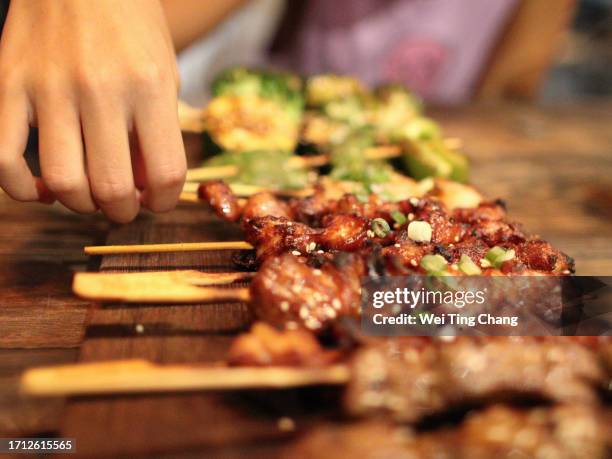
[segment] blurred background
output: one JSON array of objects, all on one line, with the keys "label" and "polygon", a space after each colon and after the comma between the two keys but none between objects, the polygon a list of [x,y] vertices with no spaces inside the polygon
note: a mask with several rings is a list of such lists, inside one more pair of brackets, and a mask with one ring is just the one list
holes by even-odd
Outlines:
[{"label": "blurred background", "polygon": [[210,79],[221,69],[234,65],[271,65],[305,74],[328,72],[353,74],[370,84],[391,80],[404,82],[432,104],[455,105],[478,99],[515,98],[547,102],[580,100],[612,95],[612,0],[462,0],[340,0],[333,2],[318,0],[252,0],[234,2],[223,21],[207,34],[181,52],[179,62],[183,83],[182,98],[196,105],[205,102]]}]

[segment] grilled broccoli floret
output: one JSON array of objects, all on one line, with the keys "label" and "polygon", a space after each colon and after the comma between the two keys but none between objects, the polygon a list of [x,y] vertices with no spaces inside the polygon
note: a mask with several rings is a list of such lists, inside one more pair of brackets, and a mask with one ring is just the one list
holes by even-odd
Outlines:
[{"label": "grilled broccoli floret", "polygon": [[287,114],[296,120],[300,119],[303,110],[304,102],[302,88],[303,84],[301,78],[293,74],[268,71],[262,71],[238,67],[225,70],[214,79],[211,87],[213,96],[227,96],[246,97],[251,96],[273,101],[279,104]]},{"label": "grilled broccoli floret", "polygon": [[374,92],[375,97],[379,102],[380,106],[388,108],[398,112],[400,111],[417,115],[421,114],[423,110],[422,102],[420,98],[413,93],[407,88],[400,84],[395,83],[391,84],[387,84],[377,87]]},{"label": "grilled broccoli floret", "polygon": [[311,172],[307,169],[297,169],[289,167],[289,161],[293,156],[291,152],[268,150],[248,151],[240,153],[230,152],[225,152],[210,159],[203,164],[207,166],[236,165],[239,169],[239,174],[228,180],[231,182],[260,186],[275,189],[303,188],[311,182]]},{"label": "grilled broccoli floret", "polygon": [[378,137],[382,140],[390,141],[397,135],[397,131],[404,131],[407,127],[412,126],[414,121],[420,118],[420,114],[422,109],[421,104],[418,98],[403,86],[395,84],[378,87],[374,93],[376,104],[370,112],[370,118],[373,125],[376,126]]},{"label": "grilled broccoli floret", "polygon": [[441,130],[438,124],[430,118],[419,116],[412,119],[404,124],[389,131],[386,137],[388,140],[394,143],[400,143],[406,140],[414,141],[438,139],[442,138]]},{"label": "grilled broccoli floret", "polygon": [[362,129],[353,132],[342,142],[332,148],[330,161],[332,168],[330,175],[333,179],[359,182],[368,187],[372,184],[385,182],[390,179],[390,174],[392,170],[391,166],[384,161],[377,160],[369,160],[366,155],[366,150],[374,145],[374,138],[371,129]]},{"label": "grilled broccoli floret", "polygon": [[320,108],[333,101],[347,98],[364,96],[368,92],[366,87],[358,80],[352,77],[329,74],[315,75],[306,81],[306,101],[308,106]]},{"label": "grilled broccoli floret", "polygon": [[412,141],[408,140],[404,143],[404,153],[403,155],[404,163],[410,175],[417,179],[421,179],[429,177],[434,177],[447,178],[459,182],[466,182],[468,178],[468,160],[464,155],[448,147],[441,138],[434,138],[432,139],[424,139]]}]

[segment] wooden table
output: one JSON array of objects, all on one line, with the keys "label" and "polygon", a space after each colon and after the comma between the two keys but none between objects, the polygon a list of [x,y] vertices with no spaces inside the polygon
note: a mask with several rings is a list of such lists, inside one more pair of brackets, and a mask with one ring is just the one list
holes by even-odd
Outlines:
[{"label": "wooden table", "polygon": [[[220,224],[204,207],[183,205],[173,213],[157,217],[142,215],[135,223],[120,228],[109,225],[100,216],[84,217],[72,215],[57,206],[15,204],[0,194],[0,418],[0,437],[12,436],[57,435],[77,437],[79,455],[111,456],[162,453],[172,457],[198,457],[203,451],[213,456],[236,457],[248,452],[255,457],[274,457],[292,435],[277,428],[280,416],[291,416],[299,430],[325,417],[325,410],[312,410],[313,398],[322,394],[311,391],[283,391],[274,397],[264,394],[179,394],[78,398],[66,400],[25,400],[16,395],[16,377],[26,366],[140,356],[160,363],[221,360],[233,334],[247,327],[252,318],[243,304],[226,305],[150,307],[96,307],[71,296],[70,281],[73,271],[97,268],[95,260],[89,260],[81,253],[84,245],[102,243],[109,234],[109,242],[161,242],[232,239],[241,237],[238,228]],[[462,138],[473,162],[473,182],[491,197],[504,197],[514,218],[575,257],[579,274],[612,275],[612,130],[608,127],[612,116],[612,103],[540,108],[506,105],[480,106],[434,111],[449,135]],[[121,270],[189,267],[221,270],[230,266],[229,254],[196,254],[108,257],[102,261],[101,270]],[[144,333],[137,333],[136,324],[144,325]]]}]

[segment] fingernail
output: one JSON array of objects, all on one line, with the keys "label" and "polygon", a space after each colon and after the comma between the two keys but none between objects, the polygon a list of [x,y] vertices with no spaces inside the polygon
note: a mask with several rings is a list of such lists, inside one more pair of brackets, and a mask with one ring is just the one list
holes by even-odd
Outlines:
[{"label": "fingernail", "polygon": [[38,202],[45,204],[53,204],[56,199],[54,195],[45,185],[43,181],[38,177],[35,182],[39,198],[38,197]]}]

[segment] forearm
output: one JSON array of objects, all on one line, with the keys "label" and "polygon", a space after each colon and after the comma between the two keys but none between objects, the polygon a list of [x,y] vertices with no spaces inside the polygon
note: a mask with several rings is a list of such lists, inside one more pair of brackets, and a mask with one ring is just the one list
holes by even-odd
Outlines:
[{"label": "forearm", "polygon": [[231,13],[244,4],[247,0],[230,0],[203,2],[200,0],[161,0],[166,16],[168,24],[174,45],[177,51],[184,49],[195,40],[211,31],[215,26],[221,22]]}]

